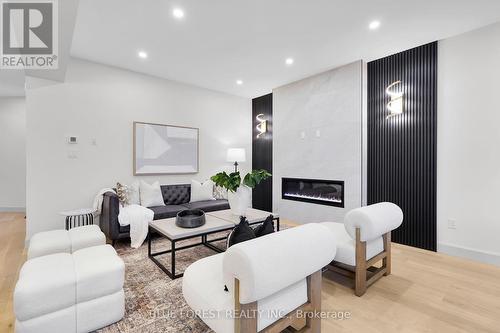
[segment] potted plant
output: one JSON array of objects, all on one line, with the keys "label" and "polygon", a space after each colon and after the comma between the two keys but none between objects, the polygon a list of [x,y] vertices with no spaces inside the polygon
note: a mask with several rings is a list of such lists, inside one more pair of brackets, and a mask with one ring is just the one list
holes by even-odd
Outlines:
[{"label": "potted plant", "polygon": [[246,216],[246,210],[251,204],[251,190],[262,181],[270,177],[272,175],[265,170],[252,170],[252,172],[246,174],[242,181],[239,171],[233,172],[229,174],[225,172],[220,172],[210,178],[218,186],[220,186],[228,190],[228,200],[232,213],[235,215]]}]

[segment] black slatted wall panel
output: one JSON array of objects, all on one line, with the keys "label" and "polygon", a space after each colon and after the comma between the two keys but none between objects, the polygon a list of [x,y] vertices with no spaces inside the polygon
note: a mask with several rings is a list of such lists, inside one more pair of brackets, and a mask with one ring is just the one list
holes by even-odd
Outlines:
[{"label": "black slatted wall panel", "polygon": [[[252,134],[253,138],[252,143],[252,169],[264,169],[272,173],[272,146],[273,142],[272,131],[272,103],[273,105],[272,93],[264,96],[256,98],[252,100]],[[271,212],[272,210],[272,179],[269,178],[257,186],[253,190],[253,208],[259,209]],[[258,114],[263,114],[263,119],[267,120],[267,133],[264,134],[257,138],[258,131],[257,133],[256,127],[259,122],[255,119]]]},{"label": "black slatted wall panel", "polygon": [[[437,115],[437,42],[436,42],[368,63],[368,167],[367,194],[368,204],[384,201],[394,202],[400,206],[404,213],[404,224],[391,234],[394,242],[435,251],[436,247],[436,137]],[[402,81],[402,88],[404,92],[404,114],[387,119],[389,97],[385,91],[387,86],[398,80]]]}]

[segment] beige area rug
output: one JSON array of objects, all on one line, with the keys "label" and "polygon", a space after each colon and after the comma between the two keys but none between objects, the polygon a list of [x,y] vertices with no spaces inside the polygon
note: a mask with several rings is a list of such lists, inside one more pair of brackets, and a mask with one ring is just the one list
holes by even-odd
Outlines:
[{"label": "beige area rug", "polygon": [[[116,243],[115,248],[118,254],[125,261],[125,316],[121,321],[98,331],[104,333],[116,333],[120,332],[133,333],[145,332],[156,333],[214,333],[203,321],[194,315],[184,299],[182,293],[182,278],[172,280],[158,267],[149,258],[147,252],[147,241],[138,249],[131,249],[129,240],[124,240]],[[204,246],[198,246],[176,252],[176,274],[182,273],[192,263],[205,257],[217,254],[216,252]],[[158,236],[154,236],[153,245],[153,253],[170,249],[170,242]],[[177,248],[186,245],[201,242],[201,237],[176,243]],[[170,268],[170,254],[155,257],[166,266]],[[229,231],[209,236],[209,240],[229,235]],[[212,243],[220,248],[225,248],[226,240]],[[281,223],[281,231],[290,228]],[[285,332],[295,331],[290,329]]]},{"label": "beige area rug", "polygon": [[[182,293],[182,278],[172,280],[147,257],[147,241],[138,249],[132,249],[128,241],[117,242],[115,247],[119,255],[125,262],[125,315],[124,319],[117,323],[100,330],[99,332],[113,333],[118,332],[149,332],[182,333],[186,332],[200,333],[213,332],[198,318],[189,314],[190,309],[184,300]],[[197,260],[217,253],[204,246],[198,246],[189,249],[178,251],[176,255],[176,273],[184,272],[185,268]],[[170,249],[170,242],[160,238],[155,238],[153,242],[153,252]],[[170,253],[157,258],[168,267],[170,262]],[[176,247],[200,241],[200,237],[195,239],[176,243]],[[213,244],[224,248],[224,241]],[[219,234],[211,236],[213,238],[223,236]]]}]

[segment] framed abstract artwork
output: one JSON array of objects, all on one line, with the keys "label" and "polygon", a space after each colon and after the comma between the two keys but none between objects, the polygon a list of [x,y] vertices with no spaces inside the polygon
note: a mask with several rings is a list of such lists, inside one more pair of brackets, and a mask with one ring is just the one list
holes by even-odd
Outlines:
[{"label": "framed abstract artwork", "polygon": [[134,134],[134,149],[133,153],[134,159],[134,175],[186,174],[197,173],[199,170],[199,129],[196,128],[138,122],[134,122],[133,128]]}]

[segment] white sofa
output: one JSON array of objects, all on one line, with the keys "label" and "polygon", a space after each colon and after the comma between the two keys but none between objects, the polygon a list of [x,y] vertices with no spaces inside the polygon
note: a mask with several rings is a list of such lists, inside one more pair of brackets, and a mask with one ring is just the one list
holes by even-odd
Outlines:
[{"label": "white sofa", "polygon": [[14,310],[16,317],[15,329],[17,333],[52,333],[56,332],[73,333],[90,332],[118,321],[124,316],[124,264],[111,245],[101,245],[75,251],[73,254],[65,253],[59,253],[38,257],[27,261],[22,267],[14,293]]},{"label": "white sofa", "polygon": [[37,233],[31,237],[28,250],[28,259],[32,259],[38,257],[58,253],[72,253],[81,249],[93,246],[103,245],[107,242],[104,234],[97,225],[88,225],[69,229],[71,230],[55,230]]},{"label": "white sofa", "polygon": [[[403,211],[396,205],[389,202],[383,202],[351,210],[346,215],[343,223],[326,222],[321,224],[327,227],[333,232],[337,248],[336,256],[329,268],[342,274],[349,275],[349,271],[354,272],[355,284],[355,292],[357,296],[361,296],[366,292],[366,288],[384,275],[389,275],[391,271],[391,231],[397,229],[403,222]],[[379,269],[371,266],[381,260],[384,261]]]},{"label": "white sofa", "polygon": [[[319,311],[321,307],[321,270],[334,259],[336,251],[336,246],[332,232],[325,226],[318,224],[308,224],[234,245],[224,253],[201,259],[188,267],[183,276],[183,295],[189,306],[198,314],[206,314],[200,318],[213,330],[218,333],[247,333],[264,332],[273,328],[299,325],[302,318],[293,317],[297,309],[308,311]],[[258,315],[251,318],[235,318],[231,313],[236,310],[258,310]],[[305,324],[314,332],[320,332],[320,319],[308,319]],[[293,314],[289,317],[281,318],[287,314]]]}]

